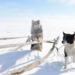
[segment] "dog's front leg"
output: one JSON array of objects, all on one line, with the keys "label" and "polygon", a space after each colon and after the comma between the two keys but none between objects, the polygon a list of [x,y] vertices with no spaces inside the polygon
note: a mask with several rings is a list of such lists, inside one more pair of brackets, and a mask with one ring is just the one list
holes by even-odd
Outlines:
[{"label": "dog's front leg", "polygon": [[66,51],[64,51],[65,57],[65,64],[64,69],[67,69],[68,57]]},{"label": "dog's front leg", "polygon": [[67,69],[68,57],[65,57],[65,64],[64,69]]}]

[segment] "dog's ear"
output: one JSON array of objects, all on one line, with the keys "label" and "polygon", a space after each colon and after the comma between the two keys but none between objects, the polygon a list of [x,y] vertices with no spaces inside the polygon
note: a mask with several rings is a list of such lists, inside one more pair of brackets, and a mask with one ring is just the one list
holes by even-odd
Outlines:
[{"label": "dog's ear", "polygon": [[65,35],[64,31],[63,34],[64,35]]},{"label": "dog's ear", "polygon": [[73,35],[73,39],[75,42],[75,32]]},{"label": "dog's ear", "polygon": [[38,19],[37,24],[40,24],[40,20],[39,21]]},{"label": "dog's ear", "polygon": [[34,20],[32,20],[32,25],[34,22]]}]

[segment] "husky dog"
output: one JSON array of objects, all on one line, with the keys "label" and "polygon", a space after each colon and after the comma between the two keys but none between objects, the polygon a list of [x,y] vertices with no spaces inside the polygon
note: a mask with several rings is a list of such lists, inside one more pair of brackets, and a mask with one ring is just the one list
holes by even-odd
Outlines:
[{"label": "husky dog", "polygon": [[[41,41],[43,38],[43,36],[42,31],[43,33],[42,26],[40,25],[40,21],[39,20],[37,21],[32,20],[31,33],[31,37],[32,41]],[[42,51],[42,43],[38,44],[32,44],[31,46],[31,50],[33,50],[38,49],[36,50]]]},{"label": "husky dog", "polygon": [[63,39],[62,43],[64,44],[64,48],[65,60],[65,65],[64,69],[67,69],[68,57],[71,56],[73,57],[73,62],[75,62],[75,50],[74,37],[75,34],[67,34],[63,32]]}]

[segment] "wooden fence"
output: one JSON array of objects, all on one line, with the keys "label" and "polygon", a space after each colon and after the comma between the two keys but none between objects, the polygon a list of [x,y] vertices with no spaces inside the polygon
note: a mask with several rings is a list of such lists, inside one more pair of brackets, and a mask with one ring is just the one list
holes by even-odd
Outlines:
[{"label": "wooden fence", "polygon": [[[15,51],[23,47],[23,46],[25,46],[25,45],[38,44],[38,43],[46,42],[46,43],[53,43],[54,40],[42,40],[42,41],[34,41],[34,42],[29,42],[31,38],[29,36],[24,36],[24,37],[6,37],[6,38],[0,38],[0,40],[9,40],[9,39],[27,38],[26,42],[25,43],[7,44],[7,45],[0,45],[0,49],[2,49],[2,48],[17,47],[17,48],[13,49],[13,50],[9,50],[9,51]],[[17,47],[18,46],[18,47]]]}]

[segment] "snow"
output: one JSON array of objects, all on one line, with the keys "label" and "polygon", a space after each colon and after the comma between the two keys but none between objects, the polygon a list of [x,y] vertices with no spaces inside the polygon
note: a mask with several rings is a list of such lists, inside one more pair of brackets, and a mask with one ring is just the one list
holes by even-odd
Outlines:
[{"label": "snow", "polygon": [[[30,49],[30,45],[25,46],[20,49],[17,51],[9,51],[14,49],[15,48],[0,49],[0,74],[4,74],[6,72],[10,72],[11,69],[15,70],[17,68],[21,66],[29,64],[39,59],[40,59],[46,55],[49,51],[52,46],[52,44],[48,43],[43,43],[43,50],[44,51],[40,52],[36,50],[32,50],[32,52]],[[30,71],[25,72],[19,75],[75,75],[75,63],[72,62],[72,57],[69,58],[70,62],[68,64],[68,69],[63,69],[64,67],[64,47],[62,48],[58,51],[58,54],[55,48],[54,52],[49,57],[37,67],[33,69]],[[19,25],[12,26],[6,25],[8,26],[1,26],[0,29],[0,37],[11,37],[26,36],[31,35],[30,32],[30,27],[32,26],[28,25],[28,26],[21,25],[17,26]],[[47,25],[44,25],[43,28],[43,33],[44,37],[43,35],[44,39],[43,37],[44,40],[49,39],[53,39],[58,37],[59,35],[60,37],[60,38],[59,42],[57,46],[58,48],[63,45],[62,44],[62,42],[61,44],[62,38],[62,32],[65,31],[63,32],[73,33],[74,29],[73,31],[74,28],[73,28],[69,30],[70,27],[66,28],[68,27],[51,27]],[[21,38],[21,39],[5,40],[0,40],[0,45],[5,44],[20,43],[22,43],[26,41],[26,38]]]}]

